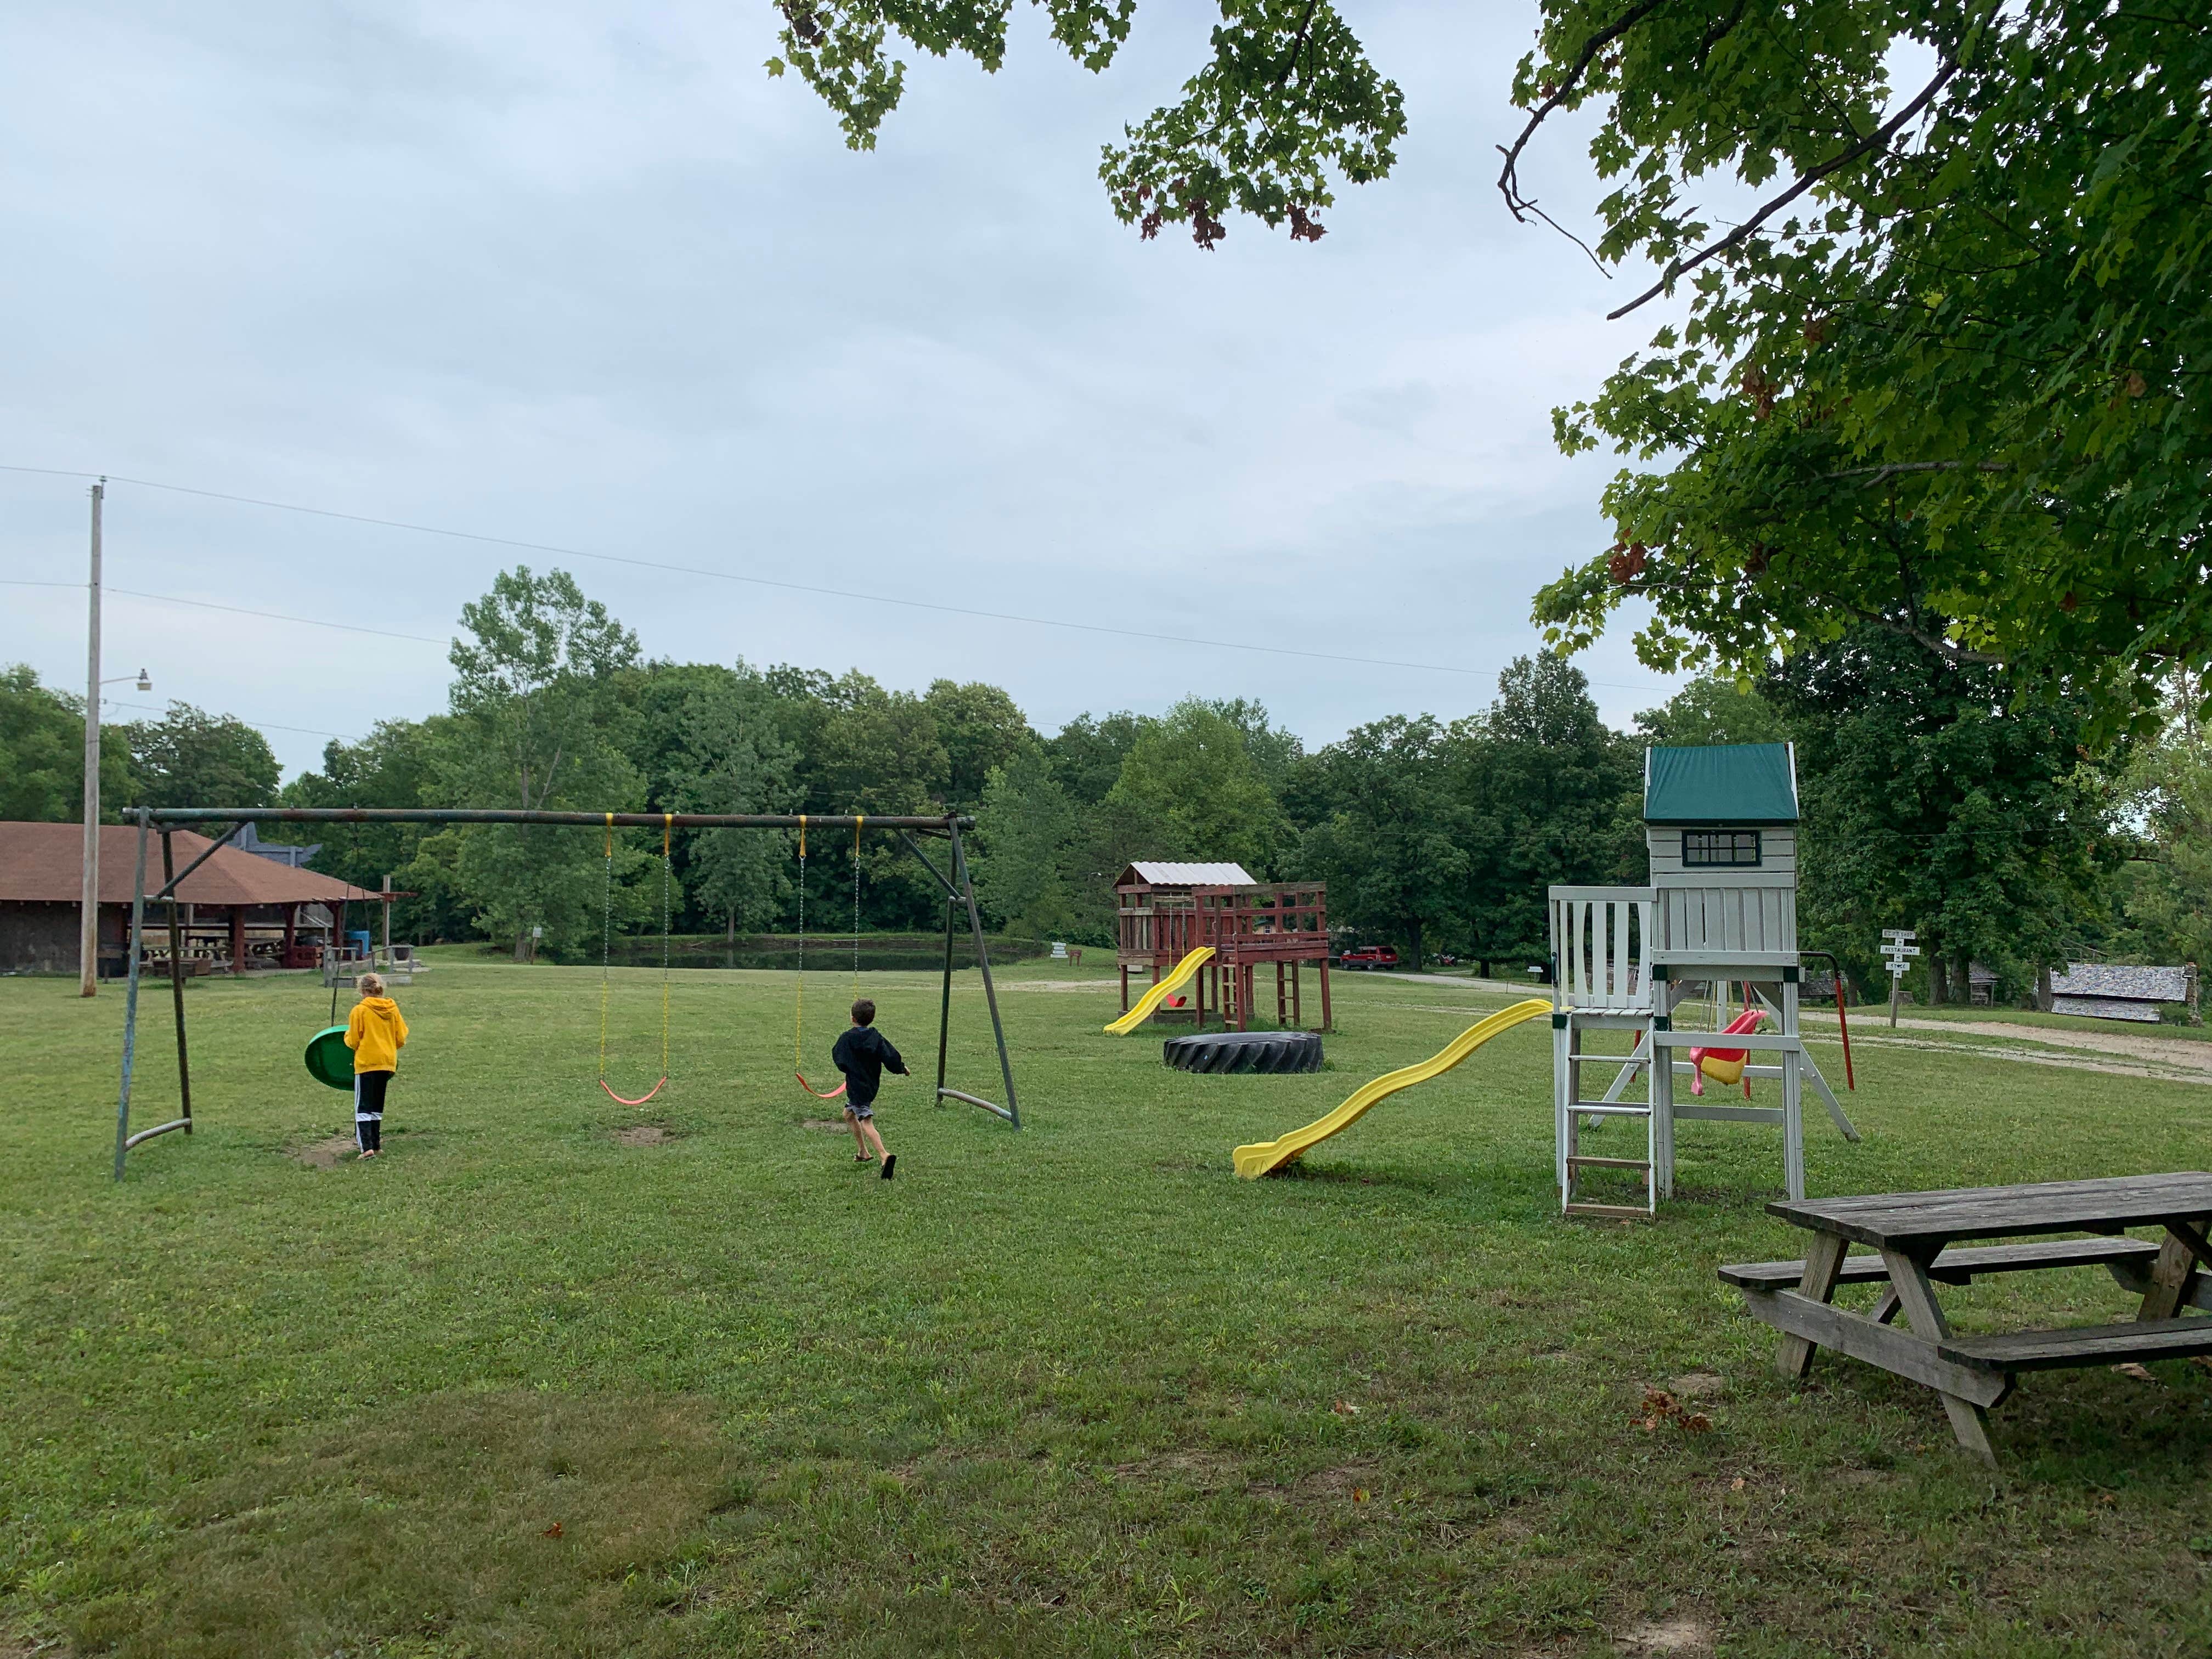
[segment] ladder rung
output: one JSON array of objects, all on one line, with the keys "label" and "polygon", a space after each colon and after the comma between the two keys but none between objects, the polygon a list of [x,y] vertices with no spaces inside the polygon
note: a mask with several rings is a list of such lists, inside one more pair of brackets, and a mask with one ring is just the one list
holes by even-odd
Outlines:
[{"label": "ladder rung", "polygon": [[1576,1101],[1569,1108],[1572,1113],[1593,1116],[1604,1115],[1637,1117],[1648,1117],[1651,1115],[1650,1106],[1615,1103]]},{"label": "ladder rung", "polygon": [[1571,1155],[1565,1160],[1570,1168],[1583,1167],[1626,1169],[1648,1172],[1651,1167],[1650,1161],[1618,1158],[1594,1156]]},{"label": "ladder rung", "polygon": [[1650,1218],[1652,1212],[1641,1206],[1609,1205],[1579,1201],[1570,1201],[1564,1207],[1565,1213],[1640,1218]]}]

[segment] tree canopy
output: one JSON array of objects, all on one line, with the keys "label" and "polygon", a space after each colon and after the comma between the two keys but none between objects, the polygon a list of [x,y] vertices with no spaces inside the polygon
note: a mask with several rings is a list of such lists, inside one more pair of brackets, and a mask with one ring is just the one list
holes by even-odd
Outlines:
[{"label": "tree canopy", "polygon": [[[1334,203],[1333,179],[1364,184],[1388,174],[1406,124],[1401,91],[1377,71],[1340,13],[1324,0],[1222,0],[1207,61],[1184,83],[1180,98],[1124,131],[1122,143],[1105,145],[1098,173],[1115,215],[1149,240],[1167,225],[1187,226],[1197,246],[1209,250],[1228,234],[1227,216],[1243,213],[1309,241],[1326,234],[1316,215]],[[851,148],[873,149],[880,126],[902,97],[905,68],[892,38],[938,58],[959,52],[994,73],[1004,62],[1011,0],[945,6],[916,0],[780,0],[781,54],[765,64],[771,76],[793,69],[835,111]],[[1137,0],[1039,0],[1051,15],[1053,39],[1085,69],[1106,70],[1129,34]]]},{"label": "tree canopy", "polygon": [[[77,819],[82,810],[85,741],[82,701],[43,686],[28,665],[0,666],[0,820],[58,821]],[[113,822],[130,804],[131,753],[129,729],[103,726],[101,732],[100,790],[102,817]]]},{"label": "tree canopy", "polygon": [[[1622,471],[1605,495],[1618,539],[1540,593],[1535,611],[1558,643],[1586,643],[1631,597],[1654,606],[1638,652],[1663,670],[1711,661],[1751,671],[1875,627],[1911,639],[1954,665],[2002,668],[2011,683],[2081,692],[2100,735],[2142,721],[2171,664],[2200,666],[2212,653],[2212,595],[2203,481],[2212,465],[2203,363],[2212,348],[2211,27],[2179,9],[2088,0],[1546,0],[1540,43],[1516,77],[1516,98],[1532,111],[1500,182],[1518,212],[1524,148],[1552,112],[1600,100],[1607,112],[1590,152],[1601,174],[1620,182],[1601,205],[1600,260],[1648,260],[1661,274],[1616,317],[1666,293],[1686,295],[1686,314],[1556,422],[1569,452],[1607,445],[1660,469]],[[1724,233],[1709,201],[1733,177],[1758,198]]]},{"label": "tree canopy", "polygon": [[[1712,663],[1752,674],[1871,625],[1912,638],[1954,660],[2086,695],[2094,735],[2155,725],[2156,683],[2172,663],[2201,671],[2212,657],[2212,586],[2203,479],[2212,472],[2204,364],[2212,349],[2212,28],[2190,7],[2081,0],[1540,0],[1538,43],[1514,75],[1510,97],[1526,114],[1498,181],[1510,212],[1565,229],[1530,194],[1547,120],[1590,106],[1603,112],[1589,155],[1609,189],[1585,246],[1605,270],[1651,268],[1613,315],[1673,295],[1686,307],[1592,398],[1557,413],[1558,440],[1571,453],[1608,445],[1637,461],[1605,493],[1616,538],[1536,597],[1554,645],[1585,645],[1633,598],[1653,607],[1637,643],[1646,663],[1668,671]],[[1401,94],[1327,0],[1222,0],[1206,59],[1168,103],[1105,147],[1100,171],[1114,212],[1147,237],[1177,224],[1210,249],[1240,213],[1311,240],[1336,185],[1386,177],[1407,126]],[[1001,65],[1011,3],[941,7],[902,0],[781,0],[782,56],[834,109],[854,147],[869,149],[903,91],[902,48]],[[1058,45],[1093,71],[1106,68],[1133,29],[1136,0],[1043,0]]]}]

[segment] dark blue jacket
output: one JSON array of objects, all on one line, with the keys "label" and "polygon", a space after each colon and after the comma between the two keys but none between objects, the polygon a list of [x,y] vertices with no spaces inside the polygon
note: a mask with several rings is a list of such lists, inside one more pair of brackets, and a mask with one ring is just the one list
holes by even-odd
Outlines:
[{"label": "dark blue jacket", "polygon": [[908,1075],[907,1068],[895,1047],[872,1026],[849,1026],[833,1048],[832,1061],[847,1079],[846,1101],[857,1107],[872,1104],[878,1091],[882,1072],[887,1068],[896,1074]]}]

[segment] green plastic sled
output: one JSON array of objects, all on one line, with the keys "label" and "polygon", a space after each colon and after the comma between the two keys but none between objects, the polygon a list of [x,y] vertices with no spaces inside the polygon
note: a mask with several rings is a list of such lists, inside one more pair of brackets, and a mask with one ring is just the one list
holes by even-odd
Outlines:
[{"label": "green plastic sled", "polygon": [[347,1048],[343,1041],[348,1027],[336,1024],[317,1033],[307,1044],[304,1058],[307,1072],[319,1081],[332,1088],[351,1092],[354,1087],[353,1051]]}]

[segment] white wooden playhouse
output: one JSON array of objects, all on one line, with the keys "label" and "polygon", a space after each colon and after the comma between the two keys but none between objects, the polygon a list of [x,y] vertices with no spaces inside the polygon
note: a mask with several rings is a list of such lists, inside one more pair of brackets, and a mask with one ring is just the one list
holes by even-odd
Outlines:
[{"label": "white wooden playhouse", "polygon": [[[1674,1124],[1686,1119],[1778,1125],[1783,1129],[1785,1187],[1792,1199],[1804,1196],[1802,1091],[1809,1080],[1848,1139],[1859,1136],[1800,1040],[1796,851],[1799,812],[1793,744],[1778,744],[1646,750],[1644,808],[1650,884],[1638,888],[1553,886],[1549,890],[1553,953],[1556,1171],[1563,1207],[1570,1212],[1648,1213],[1674,1189]],[[1692,1048],[1744,1053],[1743,1077],[1779,1081],[1779,1106],[1727,1102],[1719,1089],[1705,1098],[1676,1099],[1676,1077],[1692,1073]],[[1638,1207],[1578,1199],[1577,1177],[1595,1170],[1640,1175],[1645,1202]],[[1643,1157],[1582,1151],[1583,1133],[1612,1118],[1643,1123]],[[1715,1040],[1735,987],[1766,1017],[1759,1030]],[[1584,1035],[1594,1030],[1631,1032],[1633,1041],[1626,1054],[1586,1049]],[[1693,994],[1711,1000],[1711,1019],[1696,1030],[1676,1027],[1675,1012]],[[1584,1071],[1613,1074],[1602,1096],[1585,1097]],[[1640,1077],[1643,1099],[1626,1097]]]}]

